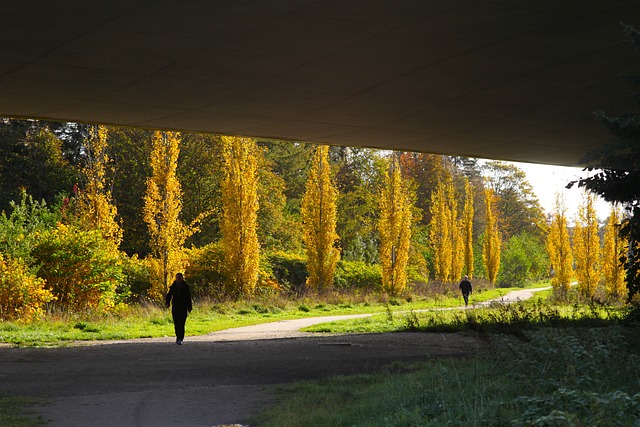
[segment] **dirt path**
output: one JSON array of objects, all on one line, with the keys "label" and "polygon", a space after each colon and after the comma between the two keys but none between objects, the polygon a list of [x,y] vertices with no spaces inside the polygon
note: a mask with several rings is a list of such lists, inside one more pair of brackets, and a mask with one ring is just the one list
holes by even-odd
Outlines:
[{"label": "dirt path", "polygon": [[[358,315],[292,320],[239,328],[188,338],[183,346],[176,346],[171,338],[113,341],[96,345],[84,345],[67,348],[39,349],[0,348],[0,396],[32,396],[43,399],[47,403],[35,409],[52,426],[212,426],[224,424],[247,424],[251,414],[269,404],[271,397],[264,387],[307,379],[315,379],[335,375],[377,371],[384,366],[397,361],[410,363],[438,356],[460,357],[476,353],[479,344],[473,337],[461,334],[408,333],[320,336],[299,332],[300,328],[314,324],[367,315]],[[531,297],[524,291],[503,297],[504,302]]]}]

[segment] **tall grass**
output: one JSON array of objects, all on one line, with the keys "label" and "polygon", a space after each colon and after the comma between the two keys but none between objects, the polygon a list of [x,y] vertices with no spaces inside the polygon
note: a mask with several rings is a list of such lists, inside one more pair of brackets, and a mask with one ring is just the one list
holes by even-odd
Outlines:
[{"label": "tall grass", "polygon": [[640,425],[640,327],[619,325],[592,327],[571,327],[569,319],[562,327],[522,327],[519,334],[485,333],[484,347],[476,356],[465,359],[443,358],[412,366],[392,366],[380,374],[332,378],[316,382],[306,382],[280,388],[277,393],[280,402],[256,420],[261,426],[411,426],[634,426]]},{"label": "tall grass", "polygon": [[[460,304],[460,296],[437,297],[415,293],[391,298],[373,294],[351,294],[334,292],[325,294],[293,298],[283,295],[269,295],[247,300],[219,302],[211,301],[196,301],[192,312],[187,321],[187,335],[199,335],[235,327],[296,318],[346,314],[381,313],[392,307],[396,310],[419,310],[431,308],[454,307]],[[0,324],[0,342],[21,346],[40,346],[63,345],[76,341],[99,340],[117,340],[173,336],[173,327],[170,311],[154,304],[123,306],[110,313],[66,313],[49,315],[42,319],[28,323],[14,322],[4,322]],[[479,290],[476,297],[481,300],[503,297],[510,289]]]}]

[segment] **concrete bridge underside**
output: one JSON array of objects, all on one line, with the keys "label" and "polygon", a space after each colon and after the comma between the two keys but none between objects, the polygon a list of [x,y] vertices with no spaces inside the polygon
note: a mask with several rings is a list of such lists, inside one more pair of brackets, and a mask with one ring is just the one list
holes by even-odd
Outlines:
[{"label": "concrete bridge underside", "polygon": [[3,2],[0,8],[0,116],[62,120],[172,130],[196,131],[333,144],[408,150],[563,165],[577,165],[584,153],[609,141],[607,133],[591,114],[595,110],[614,112],[633,108],[625,75],[640,71],[640,61],[624,36],[622,23],[639,25],[640,7],[634,0],[170,0],[51,1]]}]

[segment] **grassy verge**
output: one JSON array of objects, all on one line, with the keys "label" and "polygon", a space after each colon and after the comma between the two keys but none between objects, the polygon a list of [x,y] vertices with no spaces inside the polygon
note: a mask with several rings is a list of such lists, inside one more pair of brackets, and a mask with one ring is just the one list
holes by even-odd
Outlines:
[{"label": "grassy verge", "polygon": [[39,401],[31,398],[13,397],[0,397],[0,425],[4,427],[31,427],[43,425],[47,422],[41,418],[27,416],[31,413],[29,407],[32,405],[39,403]]},{"label": "grassy verge", "polygon": [[[461,305],[461,299],[457,294],[429,298],[418,295],[409,295],[402,298],[387,299],[371,296],[351,297],[336,295],[330,297],[289,300],[281,297],[263,298],[254,300],[219,304],[202,302],[197,303],[187,322],[187,335],[199,335],[234,327],[299,318],[347,314],[384,313],[390,308],[404,311],[454,307]],[[42,320],[24,324],[17,322],[4,322],[0,324],[0,342],[21,346],[57,346],[74,341],[101,340],[116,340],[173,336],[173,326],[169,310],[153,306],[144,307],[127,307],[109,315],[77,316],[70,315],[54,317],[50,316]],[[484,301],[500,297],[516,288],[501,288],[486,290],[479,289],[474,295],[475,301]]]},{"label": "grassy verge", "polygon": [[[322,381],[301,383],[277,389],[279,402],[255,421],[263,427],[276,426],[283,427],[304,425],[327,426],[564,426],[637,426],[640,422],[640,328],[610,321],[597,327],[573,326],[568,319],[562,327],[530,326],[520,329],[518,334],[482,334],[486,344],[480,353],[469,359],[438,359],[412,366],[391,366],[381,374],[330,378]],[[493,329],[490,323],[483,330]]]},{"label": "grassy verge", "polygon": [[414,331],[429,332],[457,332],[467,330],[485,332],[519,334],[522,330],[545,326],[598,326],[623,319],[628,313],[627,309],[602,306],[568,305],[550,305],[537,297],[530,301],[511,304],[496,304],[486,307],[463,310],[393,311],[389,309],[386,313],[364,318],[353,319],[323,323],[304,328],[303,331],[322,333],[373,333]]}]

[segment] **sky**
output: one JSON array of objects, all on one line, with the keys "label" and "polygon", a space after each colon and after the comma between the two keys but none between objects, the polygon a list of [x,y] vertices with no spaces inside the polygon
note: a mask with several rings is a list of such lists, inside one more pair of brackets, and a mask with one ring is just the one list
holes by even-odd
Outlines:
[{"label": "sky", "polygon": [[[536,164],[511,162],[525,172],[528,180],[537,196],[540,203],[546,213],[552,212],[554,207],[556,194],[559,193],[564,200],[565,205],[567,209],[567,215],[568,219],[572,219],[577,215],[578,209],[583,199],[583,190],[577,187],[577,184],[570,189],[565,188],[568,183],[585,176],[587,172],[583,172],[581,168],[544,165]],[[610,205],[598,197],[596,205],[597,214],[599,219],[604,221],[608,217],[610,209]]]}]

